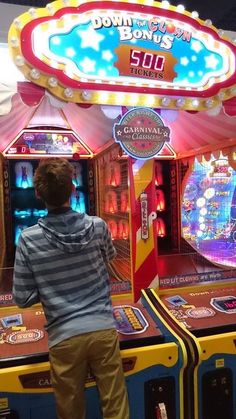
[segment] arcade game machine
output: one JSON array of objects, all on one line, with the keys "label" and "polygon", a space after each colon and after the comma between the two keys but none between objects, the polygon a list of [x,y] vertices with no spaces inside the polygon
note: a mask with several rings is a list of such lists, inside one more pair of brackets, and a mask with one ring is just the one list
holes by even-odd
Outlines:
[{"label": "arcade game machine", "polygon": [[175,274],[160,278],[160,287],[153,292],[157,301],[156,306],[170,324],[174,324],[186,334],[189,343],[192,347],[195,354],[195,367],[192,371],[192,378],[194,385],[195,418],[204,419],[211,419],[225,415],[232,419],[236,419],[236,394],[235,390],[236,376],[235,360],[236,356],[236,296],[235,273],[236,260],[235,227],[236,184],[235,153],[233,148],[195,157],[183,162],[179,161],[179,169],[181,185],[180,203],[181,217],[181,229],[180,246],[185,253],[186,261],[190,256],[196,270],[184,273],[175,266]]},{"label": "arcade game machine", "polygon": [[39,217],[45,216],[47,212],[41,201],[36,198],[33,186],[33,176],[36,169],[41,158],[50,157],[62,156],[69,159],[74,168],[74,175],[73,179],[74,189],[71,199],[71,208],[80,213],[86,211],[90,213],[94,212],[94,204],[93,195],[89,191],[88,172],[93,173],[91,165],[90,169],[90,160],[93,156],[92,152],[73,131],[69,130],[51,129],[43,128],[45,129],[24,129],[6,148],[3,152],[3,176],[6,177],[3,190],[4,196],[4,201],[8,203],[5,214],[6,247],[7,245],[6,262],[7,266],[13,266],[15,250],[20,234],[23,229],[36,223]]},{"label": "arcade game machine", "polygon": [[[184,371],[190,362],[183,340],[162,320],[154,308],[146,309],[142,301],[133,302],[132,257],[130,238],[132,227],[130,211],[128,160],[119,145],[115,144],[89,162],[85,159],[71,162],[75,167],[76,189],[86,197],[74,208],[79,211],[85,210],[80,205],[94,200],[89,195],[92,177],[91,171],[94,170],[97,180],[97,191],[98,213],[107,221],[118,255],[115,263],[110,266],[112,296],[114,303],[114,316],[119,334],[121,351],[129,397],[131,419],[154,419],[158,418],[179,419],[186,418],[183,392],[184,382]],[[47,339],[43,326],[46,321],[40,304],[23,310],[13,306],[10,292],[1,293],[2,303],[0,307],[1,336],[0,379],[4,385],[1,389],[0,398],[1,403],[0,417],[27,419],[36,419],[43,415],[50,419],[55,418],[55,405],[51,386],[48,360]],[[13,234],[16,230],[15,225],[26,226],[36,222],[36,216],[44,216],[46,208],[41,208],[35,199],[32,181],[34,169],[38,163],[38,154],[34,151],[37,143],[32,140],[33,148],[28,148],[24,155],[24,159],[20,159],[19,150],[26,150],[25,138],[41,136],[40,148],[45,148],[51,133],[32,131],[23,133],[3,152],[6,158],[5,167],[10,167],[9,185],[11,200],[9,207],[9,218],[13,219]],[[86,387],[87,407],[87,417],[93,419],[101,419],[97,390],[92,376],[88,375]],[[146,305],[150,304],[148,298],[142,297]],[[87,174],[85,164],[90,164]],[[32,152],[36,159],[30,159]],[[77,143],[77,149],[83,145]],[[15,234],[13,243],[17,243]],[[63,157],[72,158],[69,154]],[[63,137],[63,133],[56,133]],[[143,186],[146,179],[142,179]],[[72,195],[72,208],[74,203]]]}]

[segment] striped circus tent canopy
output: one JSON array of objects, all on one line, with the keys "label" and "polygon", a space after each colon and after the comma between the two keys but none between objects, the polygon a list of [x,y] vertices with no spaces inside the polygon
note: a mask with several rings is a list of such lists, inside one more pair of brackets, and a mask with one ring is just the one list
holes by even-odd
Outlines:
[{"label": "striped circus tent canopy", "polygon": [[[14,86],[0,85],[0,151],[3,151],[22,130],[28,128],[43,127],[72,129],[93,152],[97,153],[113,141],[113,126],[128,109],[121,106],[86,105],[64,102],[54,97],[43,88],[28,82],[19,82]],[[162,118],[165,125],[171,129],[171,146],[178,158],[210,153],[222,149],[233,148],[236,144],[236,97],[223,103],[223,107],[204,112],[190,112],[182,110],[169,110],[161,109],[157,110]]]}]

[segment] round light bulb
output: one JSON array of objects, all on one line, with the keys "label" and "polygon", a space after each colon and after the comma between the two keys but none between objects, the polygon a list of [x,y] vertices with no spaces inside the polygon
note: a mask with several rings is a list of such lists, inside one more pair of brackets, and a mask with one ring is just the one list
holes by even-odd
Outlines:
[{"label": "round light bulb", "polygon": [[164,106],[169,106],[170,102],[171,102],[170,98],[165,97],[161,99],[161,104]]},{"label": "round light bulb", "polygon": [[210,27],[212,25],[212,21],[210,19],[207,19],[207,21],[206,19],[204,23],[206,24],[204,25]]},{"label": "round light bulb", "polygon": [[176,106],[181,108],[182,107],[183,107],[185,103],[185,99],[184,98],[180,98],[176,100]]},{"label": "round light bulb", "polygon": [[53,5],[52,7],[52,3],[51,5],[50,3],[46,5],[46,8],[49,14],[53,14],[54,10]]},{"label": "round light bulb", "polygon": [[170,1],[164,0],[163,0],[161,4],[163,8],[169,8],[170,3],[168,2]]},{"label": "round light bulb", "polygon": [[15,26],[17,29],[21,29],[22,28],[22,24],[19,19],[16,19],[13,21]]},{"label": "round light bulb", "polygon": [[30,8],[29,11],[30,16],[34,18],[35,17],[37,16],[37,12],[35,8]]},{"label": "round light bulb", "polygon": [[192,13],[192,17],[195,19],[196,19],[200,16],[199,15],[197,11],[193,11]]},{"label": "round light bulb", "polygon": [[184,5],[180,4],[178,5],[177,6],[177,11],[181,13],[183,13],[185,9]]},{"label": "round light bulb", "polygon": [[36,69],[32,69],[30,73],[31,78],[32,78],[36,80],[40,78],[40,74],[39,70]]},{"label": "round light bulb", "polygon": [[70,88],[66,88],[64,91],[64,95],[68,98],[74,97],[73,96],[73,90]]},{"label": "round light bulb", "polygon": [[214,104],[214,100],[213,99],[210,99],[206,100],[205,104],[207,108],[212,108]]},{"label": "round light bulb", "polygon": [[11,46],[14,48],[18,47],[19,46],[19,42],[17,38],[13,37],[10,39]]},{"label": "round light bulb", "polygon": [[83,91],[82,90],[81,95],[84,100],[90,100],[92,96],[91,92],[89,91]]},{"label": "round light bulb", "polygon": [[15,64],[20,67],[24,65],[25,62],[23,56],[19,55],[17,55],[15,59]]},{"label": "round light bulb", "polygon": [[58,84],[58,82],[56,78],[54,77],[50,77],[48,80],[48,85],[51,87],[56,87]]},{"label": "round light bulb", "polygon": [[220,37],[224,35],[225,31],[224,33],[224,30],[220,29],[218,30],[218,34]]},{"label": "round light bulb", "polygon": [[192,101],[192,105],[195,109],[196,108],[198,107],[200,103],[199,99],[193,99]]}]

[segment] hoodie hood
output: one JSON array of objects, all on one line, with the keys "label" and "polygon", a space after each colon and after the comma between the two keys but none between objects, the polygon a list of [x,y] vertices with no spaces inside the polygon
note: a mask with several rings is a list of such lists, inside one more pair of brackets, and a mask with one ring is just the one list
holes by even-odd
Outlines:
[{"label": "hoodie hood", "polygon": [[70,209],[66,212],[61,214],[49,214],[44,218],[38,220],[38,224],[42,229],[43,233],[47,240],[60,249],[64,252],[71,253],[75,253],[80,251],[88,245],[94,236],[94,225],[93,218],[84,213],[80,214]]}]

